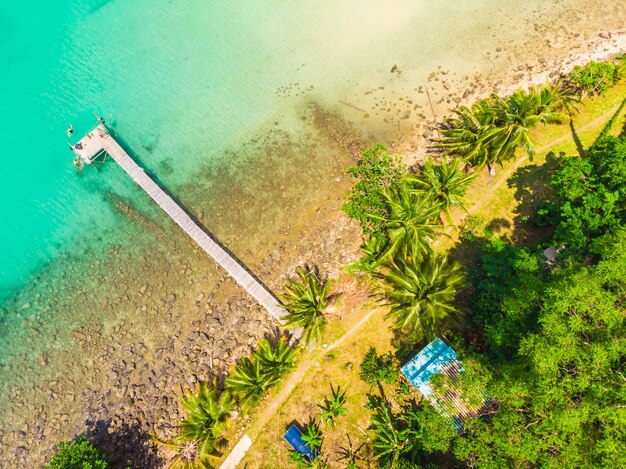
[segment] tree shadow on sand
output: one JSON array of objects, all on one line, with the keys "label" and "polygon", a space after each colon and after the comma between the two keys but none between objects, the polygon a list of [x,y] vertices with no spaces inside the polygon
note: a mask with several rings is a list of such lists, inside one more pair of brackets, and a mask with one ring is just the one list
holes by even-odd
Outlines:
[{"label": "tree shadow on sand", "polygon": [[555,171],[560,167],[560,162],[566,155],[562,152],[557,156],[551,151],[546,157],[546,161],[542,164],[527,165],[519,168],[511,175],[507,182],[508,186],[515,189],[514,198],[518,203],[514,211],[513,224],[513,230],[510,241],[519,246],[534,244],[550,238],[554,228],[550,226],[543,226],[537,222],[537,209],[541,206],[556,200],[551,185],[551,181]]},{"label": "tree shadow on sand", "polygon": [[92,429],[85,435],[106,457],[110,462],[110,469],[141,468],[153,468],[162,467],[163,461],[159,456],[157,450],[150,437],[138,424],[129,425],[125,423],[118,428],[111,429],[111,420],[99,420],[92,423]]}]

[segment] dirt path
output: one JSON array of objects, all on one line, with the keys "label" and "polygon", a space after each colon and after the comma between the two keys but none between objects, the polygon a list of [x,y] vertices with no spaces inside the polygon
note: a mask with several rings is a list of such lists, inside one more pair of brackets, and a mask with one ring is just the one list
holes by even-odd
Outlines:
[{"label": "dirt path", "polygon": [[[284,384],[279,394],[272,398],[262,413],[256,418],[256,432],[260,433],[276,411],[289,397],[293,391],[302,380],[305,375],[314,364],[319,361],[319,355],[314,358],[309,358],[301,363],[295,371]],[[329,352],[340,345],[368,322],[368,320],[381,308],[374,308],[367,314],[360,319],[357,323],[338,339],[326,348],[324,352]],[[254,435],[253,440],[258,436]]]}]

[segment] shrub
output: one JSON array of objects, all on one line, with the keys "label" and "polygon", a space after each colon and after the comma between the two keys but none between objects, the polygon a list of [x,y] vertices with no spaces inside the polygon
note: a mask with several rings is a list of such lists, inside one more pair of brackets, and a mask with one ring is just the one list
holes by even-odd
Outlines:
[{"label": "shrub", "polygon": [[484,235],[484,231],[486,222],[481,216],[477,215],[468,215],[465,219],[460,227],[460,237],[467,241],[471,241],[477,237]]},{"label": "shrub", "polygon": [[[382,195],[384,191],[399,185],[401,179],[407,172],[406,166],[398,159],[390,156],[386,147],[379,143],[362,154],[358,165],[348,169],[346,173],[359,180],[354,188],[346,195],[346,200],[341,209],[351,217],[359,221],[364,233],[384,239],[384,219],[386,215],[386,205]],[[377,215],[376,219],[370,215]]]},{"label": "shrub", "polygon": [[378,355],[375,347],[371,346],[365,355],[361,364],[361,372],[360,376],[367,384],[374,384],[378,382],[382,382],[392,384],[396,382],[398,377],[398,372],[395,359],[390,352],[385,355]]},{"label": "shrub", "polygon": [[576,87],[581,94],[605,94],[608,89],[614,86],[619,77],[618,72],[619,68],[615,64],[608,62],[599,62],[591,61],[583,67],[577,66],[574,68],[569,77],[569,82]]},{"label": "shrub", "polygon": [[46,468],[51,469],[107,469],[109,465],[108,461],[104,458],[99,450],[95,448],[89,440],[85,437],[81,435],[74,443],[68,442],[61,442],[58,446],[58,450],[47,465]]}]

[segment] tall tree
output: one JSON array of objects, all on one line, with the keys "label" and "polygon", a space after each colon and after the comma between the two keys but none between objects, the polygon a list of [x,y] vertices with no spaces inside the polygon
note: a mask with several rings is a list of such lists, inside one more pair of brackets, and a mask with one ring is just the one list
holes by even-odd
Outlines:
[{"label": "tall tree", "polygon": [[564,109],[571,112],[575,100],[570,91],[566,90],[560,82],[554,85],[548,83],[540,87],[531,87],[528,92],[519,89],[505,99],[493,93],[490,98],[481,100],[470,108],[463,107],[455,111],[456,116],[451,122],[449,128],[443,131],[443,137],[440,143],[444,149],[462,156],[467,160],[480,167],[487,165],[493,174],[493,166],[514,158],[516,149],[521,146],[532,159],[535,153],[534,145],[529,136],[529,131],[538,124],[558,123],[568,120],[568,115],[560,111]]},{"label": "tall tree", "polygon": [[411,257],[404,259],[396,259],[389,272],[381,275],[384,279],[383,290],[388,304],[391,308],[388,316],[393,317],[396,321],[395,327],[409,331],[418,339],[431,339],[438,335],[443,324],[455,321],[462,312],[455,302],[456,295],[465,285],[465,277],[458,263],[449,263],[447,257],[433,253],[422,260]]},{"label": "tall tree", "polygon": [[279,297],[281,304],[288,312],[284,319],[287,327],[292,329],[303,328],[303,339],[307,345],[312,341],[321,339],[327,320],[323,312],[327,305],[327,297],[330,286],[327,280],[321,278],[317,269],[305,266],[297,271],[298,278],[288,280],[284,288],[284,292]]},{"label": "tall tree", "polygon": [[485,134],[495,126],[496,112],[490,99],[482,99],[470,107],[462,106],[451,111],[456,115],[449,123],[449,127],[442,131],[443,137],[440,141],[441,146],[450,153],[462,156],[467,161],[478,167],[493,165],[496,161],[491,152],[489,145],[489,141],[485,139]]},{"label": "tall tree", "polygon": [[[428,252],[434,233],[442,227],[436,224],[439,215],[440,209],[430,198],[415,192],[406,184],[402,185],[384,193],[384,199],[388,214],[384,224],[388,238],[388,242],[382,246],[382,250],[376,256],[379,265],[397,255],[404,257],[419,257]],[[372,214],[372,218],[378,215]]]},{"label": "tall tree", "polygon": [[234,409],[235,402],[227,391],[218,396],[215,386],[208,383],[198,383],[194,393],[188,392],[181,397],[181,402],[188,415],[180,422],[180,432],[176,438],[177,442],[185,443],[191,441],[198,441],[198,453],[208,455],[213,453],[220,438],[226,427],[230,412]]},{"label": "tall tree", "polygon": [[464,196],[469,186],[476,176],[476,173],[464,173],[461,169],[459,158],[453,158],[450,163],[446,158],[442,158],[438,164],[431,159],[427,160],[423,168],[418,175],[407,176],[406,181],[415,191],[424,196],[431,198],[434,202],[446,215],[450,223],[454,223],[452,218],[451,207],[455,206],[465,210],[464,201]]}]

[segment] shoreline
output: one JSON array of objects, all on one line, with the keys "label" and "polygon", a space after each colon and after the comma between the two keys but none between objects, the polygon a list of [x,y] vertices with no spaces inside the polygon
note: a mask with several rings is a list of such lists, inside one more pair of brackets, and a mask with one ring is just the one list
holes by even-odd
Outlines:
[{"label": "shoreline", "polygon": [[[0,435],[0,453],[14,454],[16,463],[39,461],[46,456],[57,441],[85,428],[85,422],[101,423],[95,438],[109,437],[116,432],[124,434],[124,425],[146,432],[147,427],[165,432],[176,422],[179,409],[177,399],[181,388],[223,372],[236,357],[246,354],[258,337],[273,330],[274,325],[263,318],[264,312],[251,300],[241,296],[233,282],[211,265],[210,259],[198,259],[191,266],[184,258],[198,256],[198,248],[184,243],[182,235],[168,245],[171,249],[167,274],[179,276],[174,287],[162,285],[163,276],[155,278],[152,274],[161,266],[157,260],[148,260],[142,274],[151,279],[139,283],[148,284],[146,288],[126,274],[126,280],[133,289],[123,298],[101,298],[104,309],[121,308],[116,324],[98,326],[96,310],[92,325],[71,331],[72,339],[82,353],[92,353],[102,370],[89,379],[96,381],[103,378],[115,384],[108,391],[106,380],[101,395],[91,392],[75,393],[63,411],[22,429],[19,419],[9,437],[4,427]],[[234,251],[275,291],[280,288],[285,276],[292,274],[296,266],[308,261],[319,264],[322,271],[332,277],[358,252],[360,237],[358,227],[337,209],[346,186],[351,183],[336,163],[332,170],[337,176],[326,183],[332,195],[319,194],[317,199],[308,201],[313,213],[301,213],[300,194],[279,194],[289,190],[278,187],[276,196],[290,200],[282,225],[285,229],[278,241],[268,237],[261,250],[257,248],[258,237],[236,239],[230,227],[252,223],[259,215],[253,211],[223,213],[218,217],[220,226],[215,235],[228,246],[241,246]],[[460,103],[470,103],[491,92],[490,85],[517,88],[539,83],[578,63],[613,55],[626,50],[626,29],[601,39],[610,43],[601,50],[574,52],[563,60],[558,70],[552,70],[549,64],[537,73],[531,63],[511,77],[510,83],[493,81],[461,99]],[[122,334],[133,314],[142,315],[147,326],[168,313],[170,322],[190,321],[162,343],[144,343],[139,336],[128,338],[111,352],[99,347],[107,347],[108,337]],[[340,119],[320,108],[314,108],[305,118],[318,122],[313,129],[328,128],[326,138],[329,147],[344,151],[345,164],[355,157],[354,152],[370,139],[361,137]],[[137,224],[136,231],[148,227],[151,231],[145,243],[175,228],[160,216],[151,218],[118,200],[118,209]],[[191,207],[202,205],[200,220],[231,191],[226,177],[223,186],[210,188],[214,197],[204,195],[204,202],[184,204]],[[60,380],[50,379],[39,389],[46,396],[35,405],[62,400],[70,395]],[[395,145],[390,145],[392,152],[403,154],[409,163],[417,161],[425,152],[427,147],[416,147],[410,152],[401,149],[404,145],[398,135]],[[182,190],[184,201],[200,198],[205,186]],[[267,148],[293,145],[283,134],[269,139]],[[224,329],[222,348],[210,343],[204,329],[211,334]],[[242,194],[236,203],[254,208],[255,191]],[[55,357],[34,357],[43,370],[53,365]],[[119,256],[121,268],[128,257],[118,247],[112,248],[111,257]],[[155,369],[173,378],[162,386],[156,376]],[[450,88],[455,92],[450,101],[465,94],[467,87],[454,88],[451,81]],[[155,367],[149,353],[159,354],[165,358]],[[80,389],[86,376],[75,376],[75,388]],[[311,163],[303,154],[299,164],[314,166],[323,160]],[[84,409],[71,416],[66,410],[78,407],[83,402]],[[124,441],[120,437],[116,450],[124,452]],[[133,310],[127,310],[137,300],[144,304]],[[256,228],[257,233],[270,228],[268,224]],[[299,219],[292,223],[287,217],[299,214]],[[277,213],[285,208],[278,206],[270,209]],[[23,409],[16,413],[25,422]],[[272,171],[272,164],[268,160],[266,171]],[[215,278],[215,286],[206,285]],[[147,306],[151,298],[156,306]],[[213,356],[220,349],[222,357]],[[145,453],[146,458],[155,457],[150,453]],[[35,340],[42,332],[34,332]],[[268,254],[262,257],[257,249]],[[157,383],[152,390],[146,387]],[[226,212],[217,208],[215,213]]]}]

